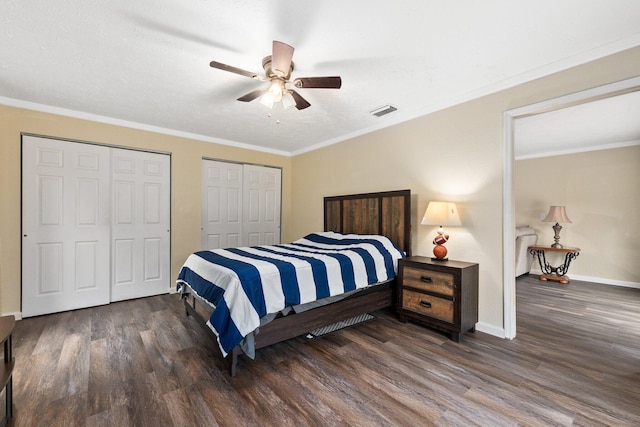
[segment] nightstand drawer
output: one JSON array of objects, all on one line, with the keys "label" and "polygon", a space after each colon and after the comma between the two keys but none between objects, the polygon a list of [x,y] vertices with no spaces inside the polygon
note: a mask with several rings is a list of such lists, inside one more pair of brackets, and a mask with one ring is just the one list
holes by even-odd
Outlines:
[{"label": "nightstand drawer", "polygon": [[402,286],[407,288],[407,286],[432,292],[438,293],[444,295],[453,297],[454,293],[454,274],[446,273],[430,270],[421,269],[405,266],[403,272],[403,281]]},{"label": "nightstand drawer", "polygon": [[454,305],[453,301],[445,298],[441,298],[405,289],[402,296],[402,307],[407,310],[408,310],[447,322],[453,323],[454,319]]}]

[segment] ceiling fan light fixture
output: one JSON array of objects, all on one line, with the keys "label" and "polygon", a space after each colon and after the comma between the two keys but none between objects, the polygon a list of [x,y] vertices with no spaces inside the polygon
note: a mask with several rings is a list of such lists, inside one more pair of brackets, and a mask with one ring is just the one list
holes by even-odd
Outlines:
[{"label": "ceiling fan light fixture", "polygon": [[260,102],[261,104],[270,109],[272,109],[275,102],[271,93],[267,92],[261,97]]},{"label": "ceiling fan light fixture", "polygon": [[274,102],[279,102],[282,98],[284,90],[284,86],[282,81],[278,79],[273,79],[268,89],[268,92],[271,96]]},{"label": "ceiling fan light fixture", "polygon": [[287,92],[284,86],[284,82],[279,79],[273,79],[270,84],[260,101],[264,106],[271,109],[277,103],[283,101],[283,95]]},{"label": "ceiling fan light fixture", "polygon": [[296,101],[291,94],[292,93],[288,91],[287,90],[283,96],[282,94],[282,109],[283,107],[286,111],[287,110],[292,107],[296,107]]},{"label": "ceiling fan light fixture", "polygon": [[262,63],[264,71],[264,78],[255,73],[215,61],[210,61],[210,66],[221,70],[234,73],[255,79],[268,82],[269,86],[265,88],[254,90],[236,99],[242,102],[250,102],[260,97],[260,102],[268,108],[273,108],[275,104],[281,102],[284,110],[294,106],[300,111],[312,105],[293,89],[287,89],[287,86],[303,89],[340,89],[342,84],[341,76],[311,77],[301,77],[291,81],[291,74],[294,69],[294,64],[292,60],[294,48],[286,43],[274,40],[272,46],[272,54],[263,58]]},{"label": "ceiling fan light fixture", "polygon": [[296,104],[295,100],[290,92],[286,91],[283,95],[281,100],[282,104],[282,105],[285,110],[295,106]]}]

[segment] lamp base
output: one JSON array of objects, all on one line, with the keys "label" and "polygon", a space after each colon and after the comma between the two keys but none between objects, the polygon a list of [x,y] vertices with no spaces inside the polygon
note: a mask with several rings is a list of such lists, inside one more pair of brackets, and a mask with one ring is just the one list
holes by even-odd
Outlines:
[{"label": "lamp base", "polygon": [[445,261],[447,260],[446,256],[448,251],[447,252],[447,248],[444,245],[440,244],[436,244],[433,249],[433,252],[435,256],[435,259]]},{"label": "lamp base", "polygon": [[560,238],[560,232],[562,228],[562,226],[558,223],[557,223],[552,227],[554,231],[554,241],[555,243],[551,245],[551,247],[556,248],[562,248],[562,246],[559,242]]}]

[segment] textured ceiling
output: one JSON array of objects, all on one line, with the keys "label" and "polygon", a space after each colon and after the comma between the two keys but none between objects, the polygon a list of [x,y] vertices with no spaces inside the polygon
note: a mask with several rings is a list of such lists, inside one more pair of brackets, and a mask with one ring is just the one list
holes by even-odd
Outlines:
[{"label": "textured ceiling", "polygon": [[[0,11],[0,103],[50,111],[285,154],[298,153],[375,130],[640,44],[640,2],[634,0],[448,1],[417,0],[397,2],[367,1],[277,1],[79,0],[1,0]],[[242,103],[235,99],[265,83],[208,67],[211,59],[251,71],[262,72],[261,59],[270,53],[272,40],[280,40],[295,47],[293,77],[340,75],[344,81],[341,90],[302,89],[298,90],[312,105],[306,110],[268,110],[257,101]],[[389,103],[399,110],[383,117],[371,116],[370,111]]]}]

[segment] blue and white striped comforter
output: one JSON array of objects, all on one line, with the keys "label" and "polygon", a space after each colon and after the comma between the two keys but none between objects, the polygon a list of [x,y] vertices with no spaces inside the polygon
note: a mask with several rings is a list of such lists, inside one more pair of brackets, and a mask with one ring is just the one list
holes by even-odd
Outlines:
[{"label": "blue and white striped comforter", "polygon": [[179,274],[177,281],[179,292],[186,283],[197,294],[208,301],[215,307],[207,323],[216,335],[224,357],[246,336],[259,327],[261,318],[268,314],[279,312],[286,307],[305,303],[340,294],[394,278],[397,271],[397,261],[404,256],[403,252],[386,237],[374,235],[341,234],[333,232],[322,232],[310,234],[290,244],[222,249],[196,252],[188,257]]}]

